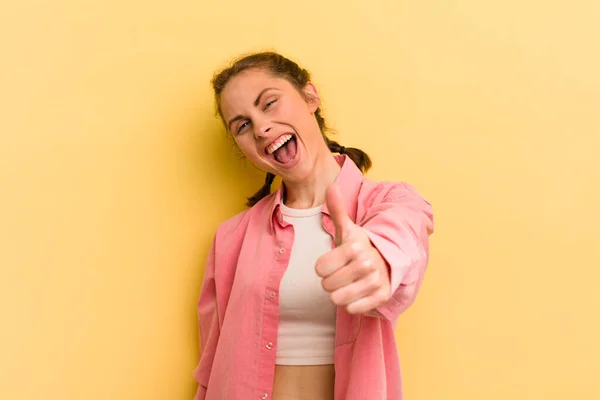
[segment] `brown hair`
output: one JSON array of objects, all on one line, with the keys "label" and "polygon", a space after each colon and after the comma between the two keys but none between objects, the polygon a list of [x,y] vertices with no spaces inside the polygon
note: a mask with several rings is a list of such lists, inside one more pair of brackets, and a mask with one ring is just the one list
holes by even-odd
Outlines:
[{"label": "brown hair", "polygon": [[[249,69],[263,69],[276,76],[287,80],[305,97],[303,89],[310,80],[310,75],[308,71],[300,67],[297,63],[274,52],[262,52],[244,56],[234,61],[230,66],[215,74],[212,81],[218,115],[223,118],[221,109],[220,96],[222,91],[231,78],[243,71]],[[335,153],[346,154],[364,173],[371,167],[372,163],[368,155],[360,149],[351,147],[347,148],[328,138],[326,134],[328,128],[319,108],[315,112],[316,120],[330,151]],[[248,198],[247,205],[251,207],[270,193],[275,174],[267,173],[264,185],[252,196]]]}]

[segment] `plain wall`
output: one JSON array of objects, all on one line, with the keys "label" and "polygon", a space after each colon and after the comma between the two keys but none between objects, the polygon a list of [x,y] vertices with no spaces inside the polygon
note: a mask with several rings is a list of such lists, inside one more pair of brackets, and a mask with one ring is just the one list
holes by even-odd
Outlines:
[{"label": "plain wall", "polygon": [[600,278],[600,46],[599,1],[315,1],[101,1],[4,1],[0,11],[0,398],[8,400],[132,400],[191,399],[196,386],[191,376],[199,354],[195,308],[209,245],[218,222],[244,209],[244,199],[261,185],[263,176],[240,157],[215,116],[209,82],[214,71],[242,52],[274,48],[310,69],[324,102],[324,113],[342,145],[363,148],[375,160],[370,178],[408,181],[433,203],[436,219],[429,270],[416,304],[400,320],[397,333],[407,400],[600,399],[599,295],[595,292]]}]

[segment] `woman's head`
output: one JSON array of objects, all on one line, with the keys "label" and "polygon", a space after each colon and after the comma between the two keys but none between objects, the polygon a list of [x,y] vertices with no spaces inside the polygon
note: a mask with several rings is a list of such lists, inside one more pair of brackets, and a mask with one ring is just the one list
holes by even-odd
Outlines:
[{"label": "woman's head", "polygon": [[[212,83],[219,115],[223,118],[221,106],[222,102],[221,95],[222,91],[232,78],[247,70],[261,70],[268,73],[274,77],[282,78],[288,81],[301,95],[307,84],[311,83],[311,78],[310,74],[306,69],[302,69],[297,63],[277,53],[271,52],[263,52],[261,53],[256,53],[242,57],[233,62],[230,66],[215,74]],[[320,129],[323,133],[327,130],[324,118],[321,115],[321,111],[318,106],[314,114]]]},{"label": "woman's head", "polygon": [[[239,59],[230,66],[215,75],[212,81],[218,112],[226,127],[246,157],[261,170],[267,171],[267,181],[261,190],[248,201],[250,206],[269,193],[273,175],[280,175],[284,181],[301,181],[314,171],[315,166],[325,157],[331,157],[331,152],[343,151],[339,144],[326,137],[327,126],[321,114],[319,94],[310,79],[310,74],[292,61],[276,53],[266,52],[253,54]],[[370,161],[367,155],[358,149],[348,148],[345,153],[365,172],[370,166]]]}]

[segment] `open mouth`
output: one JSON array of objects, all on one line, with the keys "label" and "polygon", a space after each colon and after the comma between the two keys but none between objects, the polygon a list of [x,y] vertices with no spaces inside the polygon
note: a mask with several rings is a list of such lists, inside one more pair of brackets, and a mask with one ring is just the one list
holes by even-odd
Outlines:
[{"label": "open mouth", "polygon": [[285,134],[280,137],[268,146],[265,150],[266,154],[276,159],[274,160],[281,164],[286,164],[293,160],[297,153],[297,140],[295,135],[291,134]]}]

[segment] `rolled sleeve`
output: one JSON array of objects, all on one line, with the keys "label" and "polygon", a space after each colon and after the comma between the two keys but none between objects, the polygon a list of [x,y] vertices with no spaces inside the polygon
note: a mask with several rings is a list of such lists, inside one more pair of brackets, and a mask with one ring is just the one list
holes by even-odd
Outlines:
[{"label": "rolled sleeve", "polygon": [[363,219],[359,224],[368,236],[372,244],[379,252],[389,267],[391,290],[392,296],[386,303],[376,309],[370,316],[381,316],[388,319],[393,320],[413,303],[424,276],[429,258],[429,237],[433,232],[433,214],[431,204],[419,195],[413,187],[403,183],[395,185],[387,192],[381,201],[377,202],[370,207]]}]

